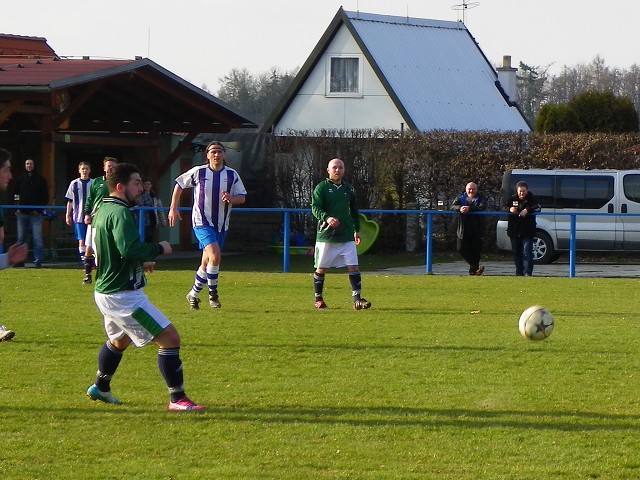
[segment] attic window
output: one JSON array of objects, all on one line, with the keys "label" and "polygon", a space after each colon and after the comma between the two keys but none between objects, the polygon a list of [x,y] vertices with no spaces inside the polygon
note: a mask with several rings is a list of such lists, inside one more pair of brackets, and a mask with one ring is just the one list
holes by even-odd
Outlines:
[{"label": "attic window", "polygon": [[362,96],[362,60],[360,56],[346,55],[327,55],[326,95],[341,97],[348,96],[352,97],[355,96],[359,97]]}]

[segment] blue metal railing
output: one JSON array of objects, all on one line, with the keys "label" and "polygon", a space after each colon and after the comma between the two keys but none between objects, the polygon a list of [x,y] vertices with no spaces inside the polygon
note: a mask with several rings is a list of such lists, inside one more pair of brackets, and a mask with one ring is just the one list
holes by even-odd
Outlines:
[{"label": "blue metal railing", "polygon": [[[366,214],[388,214],[417,215],[425,217],[425,274],[433,274],[433,216],[438,215],[459,215],[459,212],[448,210],[396,210],[364,209],[359,212]],[[290,235],[291,215],[297,213],[311,214],[311,209],[277,208],[242,208],[234,208],[234,213],[281,213],[283,217],[283,272],[290,273],[290,254],[289,249],[291,241]],[[577,217],[617,216],[626,217],[640,217],[640,214],[602,213],[553,213],[539,212],[536,216],[548,216],[552,217],[563,216],[570,217],[569,269],[568,276],[573,279],[576,275],[576,241]],[[471,215],[508,216],[508,212],[496,211],[489,211],[485,212],[476,212]],[[40,206],[19,205],[3,205],[2,208],[6,210],[32,208],[44,208]],[[152,207],[133,207],[133,211],[170,210],[166,207],[162,208]],[[138,215],[140,237],[144,239],[144,215]],[[46,211],[62,211],[62,217],[66,211],[66,206],[47,206]],[[191,212],[191,207],[180,207],[180,212]]]}]

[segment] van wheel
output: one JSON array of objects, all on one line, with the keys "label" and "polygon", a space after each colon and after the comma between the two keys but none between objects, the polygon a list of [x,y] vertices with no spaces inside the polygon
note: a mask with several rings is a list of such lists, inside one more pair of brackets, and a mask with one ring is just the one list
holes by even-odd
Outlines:
[{"label": "van wheel", "polygon": [[540,230],[537,230],[533,240],[533,259],[535,264],[548,264],[558,258],[555,253],[551,239],[548,234]]}]

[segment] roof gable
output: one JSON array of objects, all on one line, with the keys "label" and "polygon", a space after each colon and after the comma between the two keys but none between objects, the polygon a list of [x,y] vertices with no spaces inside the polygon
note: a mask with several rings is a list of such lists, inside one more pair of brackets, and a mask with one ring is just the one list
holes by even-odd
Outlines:
[{"label": "roof gable", "polygon": [[60,112],[54,122],[61,124],[68,120],[67,129],[78,131],[106,130],[111,131],[194,132],[226,132],[233,128],[255,128],[255,124],[217,98],[198,88],[148,59],[120,60],[65,59],[53,58],[30,59],[0,58],[0,112],[12,102],[20,102],[11,116],[16,128],[28,130],[34,128],[30,114],[34,112],[44,113],[51,102],[46,95],[54,95],[58,99]]},{"label": "roof gable", "polygon": [[325,52],[340,28],[346,26],[408,126],[421,131],[440,129],[449,130],[531,130],[524,117],[505,97],[497,81],[496,73],[463,23],[343,11],[341,7],[300,71],[290,88],[263,127],[264,132],[275,127]]}]

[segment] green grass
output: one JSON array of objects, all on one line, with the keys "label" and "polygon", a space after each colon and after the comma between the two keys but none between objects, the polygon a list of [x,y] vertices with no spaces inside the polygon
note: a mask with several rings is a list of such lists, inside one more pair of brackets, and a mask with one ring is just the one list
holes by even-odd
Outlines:
[{"label": "green grass", "polygon": [[[226,257],[220,281],[223,310],[190,312],[184,297],[192,281],[193,269],[168,270],[172,262],[160,262],[146,290],[152,301],[172,319],[181,334],[187,393],[210,408],[205,414],[173,414],[165,411],[169,395],[156,366],[156,348],[129,349],[111,386],[124,406],[91,403],[83,394],[95,377],[97,352],[104,341],[101,318],[93,302],[91,290],[82,286],[80,269],[16,269],[0,272],[1,322],[18,333],[13,341],[0,343],[0,477],[4,479],[319,479],[640,479],[640,325],[637,320],[637,279],[618,279],[410,276],[363,275],[364,296],[374,303],[371,311],[351,311],[347,275],[337,271],[327,275],[325,299],[332,309],[315,312],[310,273],[285,274],[230,271],[231,257]],[[556,317],[556,331],[544,342],[528,342],[519,336],[516,325],[520,312],[532,304],[544,304]]]},{"label": "green grass", "polygon": [[[283,271],[283,257],[281,253],[263,252],[252,252],[254,253],[224,254],[222,269],[227,271],[248,272],[256,271],[277,273]],[[360,268],[364,272],[388,268],[421,265],[426,264],[425,253],[368,254],[359,256]],[[197,251],[191,256],[179,255],[174,258],[168,257],[161,262],[172,269],[185,269],[190,270],[196,267],[200,257]],[[290,273],[307,273],[313,271],[313,257],[305,255],[289,255]],[[437,257],[439,262],[460,261],[459,255],[444,253]]]}]

